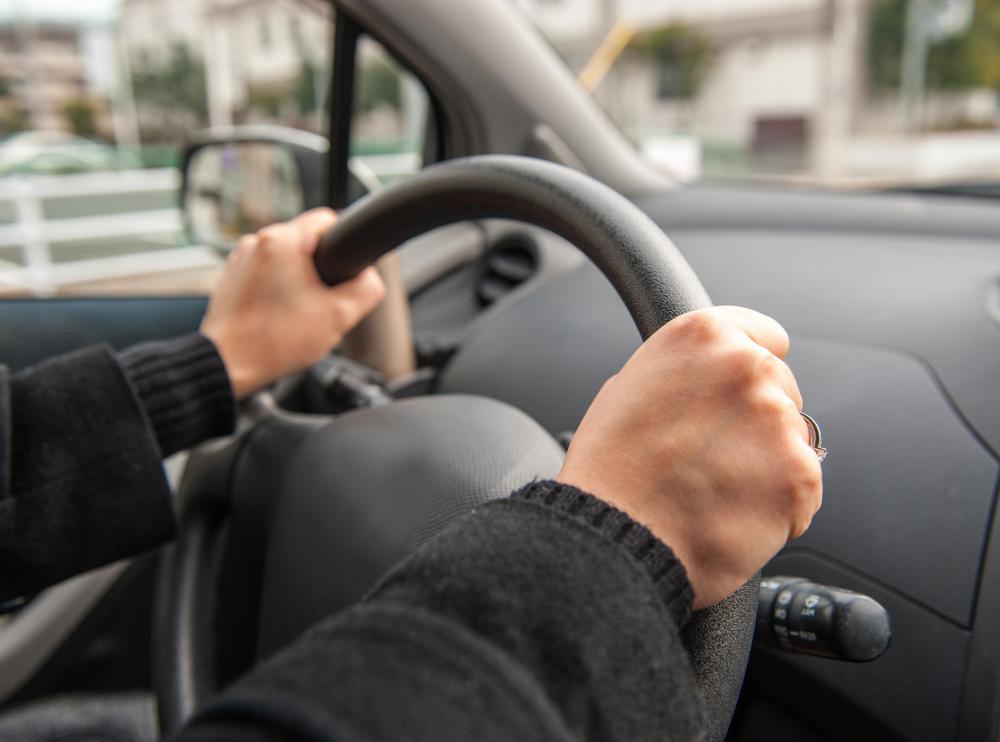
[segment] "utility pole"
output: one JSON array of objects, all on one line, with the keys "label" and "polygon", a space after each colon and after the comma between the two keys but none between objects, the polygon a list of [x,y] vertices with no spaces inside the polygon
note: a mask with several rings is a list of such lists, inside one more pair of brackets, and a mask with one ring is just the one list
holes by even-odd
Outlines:
[{"label": "utility pole", "polygon": [[930,16],[930,0],[909,0],[906,13],[900,84],[902,127],[905,132],[912,133],[917,131],[921,126],[926,79],[927,61],[930,42],[929,24]]},{"label": "utility pole", "polygon": [[829,4],[830,24],[827,41],[820,112],[815,121],[814,168],[819,178],[830,179],[843,174],[847,147],[854,121],[854,115],[863,84],[865,25],[868,15],[868,0],[834,0]]},{"label": "utility pole", "polygon": [[972,23],[975,9],[974,0],[909,0],[906,13],[900,87],[903,131],[916,132],[922,125],[924,100],[926,88],[928,54],[931,45],[967,31]]},{"label": "utility pole", "polygon": [[40,92],[40,82],[37,72],[36,46],[35,30],[30,20],[25,17],[21,5],[14,3],[14,21],[16,45],[26,82],[24,87],[31,129],[43,128],[48,108],[42,100]]},{"label": "utility pole", "polygon": [[141,143],[137,109],[134,93],[131,64],[120,17],[112,29],[112,42],[118,62],[118,73],[115,77],[112,117],[112,123],[117,146],[139,147]]}]

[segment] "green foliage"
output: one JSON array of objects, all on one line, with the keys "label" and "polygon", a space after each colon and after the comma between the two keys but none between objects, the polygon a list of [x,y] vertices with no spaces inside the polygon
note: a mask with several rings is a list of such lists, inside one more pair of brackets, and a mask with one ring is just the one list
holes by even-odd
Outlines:
[{"label": "green foliage", "polygon": [[140,103],[159,107],[166,111],[180,110],[192,114],[201,122],[207,121],[207,95],[204,64],[184,42],[177,42],[172,45],[166,64],[155,65],[144,55],[134,63],[132,75],[135,99]]},{"label": "green foliage", "polygon": [[319,80],[319,73],[314,64],[308,59],[303,57],[300,62],[299,72],[293,87],[293,98],[300,114],[304,115],[317,110],[320,104],[317,94],[317,84]]},{"label": "green foliage", "polygon": [[62,108],[62,113],[74,134],[90,138],[97,135],[96,111],[92,102],[85,97],[77,97],[67,101]]},{"label": "green foliage", "polygon": [[658,78],[658,95],[663,98],[689,98],[695,95],[708,72],[715,55],[715,49],[711,40],[695,27],[682,23],[671,23],[636,36],[629,48],[636,54],[649,60],[656,66]]},{"label": "green foliage", "polygon": [[[982,87],[1000,89],[1000,0],[975,0],[975,16],[971,27],[965,32],[934,45],[929,50],[927,72],[928,88],[942,90],[958,90]],[[908,0],[876,0],[872,8],[868,54],[869,83],[874,90],[894,89],[899,87]]]},{"label": "green foliage", "polygon": [[316,111],[319,105],[317,86],[320,74],[315,65],[304,56],[300,61],[299,69],[295,79],[288,84],[251,87],[248,93],[248,102],[252,108],[272,119],[277,119],[295,110],[302,117]]},{"label": "green foliage", "polygon": [[386,105],[398,109],[401,105],[401,81],[398,69],[388,62],[380,59],[365,61],[360,67],[355,94],[355,109],[360,112],[369,112],[381,106]]},{"label": "green foliage", "polygon": [[247,94],[248,102],[251,108],[255,109],[272,119],[277,118],[282,111],[284,102],[288,97],[286,91],[269,87],[250,87]]},{"label": "green foliage", "polygon": [[19,132],[29,130],[31,127],[30,119],[26,111],[17,107],[4,107],[0,112],[0,137]]},{"label": "green foliage", "polygon": [[897,88],[900,84],[903,43],[905,30],[906,0],[875,0],[871,9],[868,48],[868,62],[867,66],[870,88],[878,90]]}]

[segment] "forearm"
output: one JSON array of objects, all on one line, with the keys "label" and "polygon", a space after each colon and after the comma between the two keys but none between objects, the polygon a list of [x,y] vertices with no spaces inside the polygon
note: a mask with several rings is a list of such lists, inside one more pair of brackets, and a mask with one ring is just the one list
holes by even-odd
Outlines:
[{"label": "forearm", "polygon": [[104,346],[62,356],[12,376],[2,385],[0,470],[0,599],[33,593],[67,577],[154,547],[173,537],[174,523],[169,491],[162,468],[161,457],[232,427],[232,400],[227,381],[213,374],[211,343],[193,335],[179,340],[146,344],[118,356]]},{"label": "forearm", "polygon": [[[230,724],[235,731],[217,739],[239,739],[239,729],[260,725],[274,739],[324,739],[369,740],[399,738],[403,732],[413,740],[506,739],[674,740],[696,738],[701,726],[700,707],[690,667],[676,630],[690,608],[690,590],[683,569],[666,547],[623,514],[572,488],[541,483],[466,516],[393,571],[359,607],[329,619],[210,705],[182,740],[207,739],[207,724],[217,736]],[[308,733],[301,720],[310,719]]]}]

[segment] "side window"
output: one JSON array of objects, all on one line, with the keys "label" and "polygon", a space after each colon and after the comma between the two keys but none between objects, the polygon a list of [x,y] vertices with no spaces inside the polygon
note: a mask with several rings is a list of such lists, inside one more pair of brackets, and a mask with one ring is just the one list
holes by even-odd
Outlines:
[{"label": "side window", "polygon": [[396,180],[414,174],[422,167],[424,147],[431,107],[427,91],[415,76],[400,65],[380,43],[364,35],[359,41],[355,69],[354,102],[350,146],[350,170],[370,191]]},{"label": "side window", "polygon": [[[232,247],[240,235],[290,217],[305,209],[328,203],[329,143],[321,137],[271,128],[244,129],[245,137],[238,136],[238,131],[227,130],[222,136],[202,140],[187,163],[184,199],[187,222],[199,242],[225,250]],[[341,51],[354,54],[353,102],[351,110],[335,136],[346,136],[348,146],[348,202],[418,171],[423,163],[425,136],[431,125],[429,95],[417,79],[400,65],[381,45],[367,37],[360,37],[357,44]]]},{"label": "side window", "polygon": [[222,254],[188,239],[178,201],[180,149],[193,132],[210,127],[245,127],[264,124],[326,135],[326,96],[329,87],[333,16],[330,4],[286,2],[218,3],[195,0],[128,0],[116,3],[81,3],[76,0],[13,0],[10,16],[18,21],[0,27],[0,296],[203,294],[218,269]]}]

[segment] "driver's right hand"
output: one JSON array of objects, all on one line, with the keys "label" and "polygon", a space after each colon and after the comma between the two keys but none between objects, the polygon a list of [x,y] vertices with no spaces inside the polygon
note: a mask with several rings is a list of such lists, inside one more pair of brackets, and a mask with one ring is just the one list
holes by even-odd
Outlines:
[{"label": "driver's right hand", "polygon": [[822,475],[819,461],[809,442],[809,431],[800,415],[802,400],[795,378],[784,361],[790,343],[786,332],[773,318],[740,307],[718,307],[689,313],[672,320],[646,341],[597,395],[575,435],[559,478],[609,502],[645,525],[673,550],[686,569],[693,589],[695,610],[714,604],[739,588],[791,539],[803,534],[822,501]]}]

